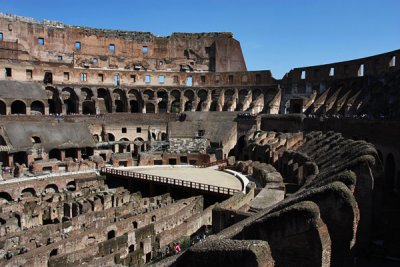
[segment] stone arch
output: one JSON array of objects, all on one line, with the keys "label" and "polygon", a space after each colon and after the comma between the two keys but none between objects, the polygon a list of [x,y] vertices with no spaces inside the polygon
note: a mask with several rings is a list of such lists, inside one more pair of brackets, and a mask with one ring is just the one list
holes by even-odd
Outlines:
[{"label": "stone arch", "polygon": [[147,103],[146,106],[146,113],[155,113],[155,105],[152,103]]},{"label": "stone arch", "polygon": [[62,97],[64,102],[66,114],[75,114],[79,113],[79,98],[76,93],[74,89],[67,87],[62,89]]},{"label": "stone arch", "polygon": [[31,114],[37,113],[41,113],[39,114],[43,115],[45,114],[45,107],[44,103],[38,100],[32,102],[30,107],[31,109]]},{"label": "stone arch", "polygon": [[26,188],[21,191],[21,196],[24,197],[32,197],[36,196],[36,192],[34,188],[30,187],[28,188]]},{"label": "stone arch", "polygon": [[133,229],[137,229],[138,228],[138,224],[137,221],[135,221],[131,224],[133,225]]},{"label": "stone arch", "polygon": [[6,103],[2,100],[0,100],[0,115],[6,115]]},{"label": "stone arch", "polygon": [[154,91],[150,89],[146,89],[143,93],[143,95],[146,101],[147,100],[154,100],[155,96],[155,95]]},{"label": "stone arch", "polygon": [[9,202],[13,201],[13,199],[9,193],[5,192],[0,192],[0,204]]},{"label": "stone arch", "polygon": [[163,101],[165,100],[161,101],[158,103],[158,107],[159,113],[166,113],[168,109],[167,101]]},{"label": "stone arch", "polygon": [[[126,152],[131,152],[131,149],[130,144],[125,145],[119,144],[119,148],[118,152],[121,153],[123,153],[124,147],[126,147]],[[118,141],[129,141],[129,139],[127,138],[122,138]]]},{"label": "stone arch", "polygon": [[[145,151],[145,147],[144,140],[142,138],[138,137],[136,138],[135,138],[134,142],[134,146],[133,153],[132,151],[133,156],[137,156],[140,152]],[[138,144],[141,143],[141,145]]]},{"label": "stone arch", "polygon": [[49,151],[49,159],[53,159],[52,158],[56,159],[61,160],[61,151],[58,149],[53,149]]},{"label": "stone arch", "polygon": [[184,111],[191,111],[193,107],[193,102],[189,100],[187,101],[186,102],[184,107]]},{"label": "stone arch", "polygon": [[89,100],[93,100],[94,94],[92,89],[85,87],[83,88],[81,88],[81,99],[84,100],[88,101]]},{"label": "stone arch", "polygon": [[202,89],[200,89],[197,94],[198,98],[199,98],[199,102],[196,108],[196,111],[203,111],[203,107],[202,109],[203,103],[205,103],[207,101],[208,93],[206,90]]},{"label": "stone arch", "polygon": [[82,103],[82,114],[87,114],[92,115],[96,114],[96,110],[95,103],[93,100],[84,100]]},{"label": "stone arch", "polygon": [[91,88],[81,88],[82,109],[82,110],[82,114],[88,114],[92,115],[96,114],[96,106],[94,98],[94,94]]},{"label": "stone arch", "polygon": [[[0,162],[1,162],[4,164],[1,166],[5,167],[3,166],[8,166],[9,164],[9,156],[7,151],[0,151]],[[1,134],[0,136],[0,146],[7,146],[7,144],[3,136]]]},{"label": "stone arch", "polygon": [[124,91],[120,89],[114,89],[113,94],[114,97],[115,111],[119,113],[122,112],[127,112],[128,110],[128,106],[127,99],[126,95]]},{"label": "stone arch", "polygon": [[386,158],[384,166],[385,166],[385,186],[387,190],[392,191],[394,190],[395,182],[396,165],[394,157],[392,153],[389,153]]},{"label": "stone arch", "polygon": [[62,112],[62,106],[59,94],[59,92],[56,88],[49,86],[47,86],[46,89],[47,96],[48,98],[49,114],[61,114]]},{"label": "stone arch", "polygon": [[69,182],[66,184],[66,189],[69,191],[74,192],[76,189],[76,183],[74,180]]},{"label": "stone arch", "polygon": [[128,96],[130,108],[130,112],[133,113],[141,113],[142,111],[143,105],[143,101],[141,95],[139,91],[135,89],[131,89],[128,93]]},{"label": "stone arch", "polygon": [[71,158],[73,159],[77,158],[78,154],[78,152],[76,148],[69,148],[65,150],[65,157],[67,158]]},{"label": "stone arch", "polygon": [[46,193],[55,193],[59,192],[58,186],[55,184],[48,184],[44,189],[43,191]]},{"label": "stone arch", "polygon": [[249,91],[245,89],[241,89],[240,91],[239,89],[238,96],[238,103],[236,109],[236,111],[243,111],[245,104],[246,103],[244,103],[249,93]]},{"label": "stone arch", "polygon": [[97,97],[99,101],[100,110],[106,111],[107,113],[111,113],[112,111],[112,101],[111,96],[109,90],[108,90],[104,88],[101,88],[97,89]]},{"label": "stone arch", "polygon": [[252,90],[252,101],[258,100],[257,99],[262,93],[260,89],[256,89]]},{"label": "stone arch", "polygon": [[229,107],[231,106],[234,99],[235,91],[232,89],[226,89],[224,93],[224,102],[223,111],[228,111]]},{"label": "stone arch", "polygon": [[24,101],[20,100],[16,100],[12,102],[11,107],[11,114],[26,114],[26,103]]},{"label": "stone arch", "polygon": [[13,154],[13,158],[14,164],[17,163],[23,165],[21,164],[25,164],[25,166],[28,166],[28,160],[27,153],[24,151],[21,151],[17,152]]},{"label": "stone arch", "polygon": [[110,230],[107,234],[107,239],[109,240],[113,238],[115,238],[116,234],[115,230]]},{"label": "stone arch", "polygon": [[219,107],[218,103],[220,94],[220,91],[217,89],[216,89],[211,92],[211,100],[210,111],[218,111],[218,105]]}]

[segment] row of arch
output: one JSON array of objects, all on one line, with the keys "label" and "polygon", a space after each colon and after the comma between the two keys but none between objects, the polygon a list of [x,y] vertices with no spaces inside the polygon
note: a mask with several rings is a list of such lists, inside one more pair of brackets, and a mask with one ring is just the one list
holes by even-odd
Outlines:
[{"label": "row of arch", "polygon": [[[36,197],[37,196],[44,193],[46,194],[50,194],[59,193],[60,191],[59,187],[55,184],[48,184],[41,190],[36,189],[38,188],[31,187],[27,187],[20,190],[19,196],[22,198]],[[5,191],[1,191],[0,194],[0,203],[16,201],[13,197],[11,193]],[[76,190],[76,185],[75,181],[71,181],[66,184],[66,189],[71,192]]]},{"label": "row of arch", "polygon": [[250,105],[245,103],[254,101],[264,94],[261,89],[214,89],[210,90],[202,89],[187,89],[183,90],[162,88],[155,90],[150,88],[144,89],[112,89],[100,88],[96,89],[86,88],[82,88],[78,90],[68,87],[64,88],[60,91],[53,87],[47,87],[46,90],[49,97],[49,113],[61,113],[72,114],[70,113],[95,114],[98,112],[103,112],[110,113],[114,112],[147,113],[154,113],[190,111],[243,111]]},{"label": "row of arch", "polygon": [[33,114],[45,114],[45,103],[40,100],[35,100],[30,103],[30,106],[26,101],[22,100],[15,100],[10,104],[9,108],[10,112],[7,112],[7,105],[5,101],[0,99],[0,115],[7,115],[7,113],[12,114],[28,114],[28,106],[30,109],[30,113]]}]

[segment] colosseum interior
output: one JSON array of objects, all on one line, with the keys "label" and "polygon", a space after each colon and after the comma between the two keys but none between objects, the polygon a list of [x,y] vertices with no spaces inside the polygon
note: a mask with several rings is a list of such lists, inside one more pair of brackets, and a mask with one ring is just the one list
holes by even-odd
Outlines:
[{"label": "colosseum interior", "polygon": [[281,79],[274,78],[269,70],[247,71],[240,44],[231,33],[173,33],[169,36],[159,37],[147,32],[133,32],[69,26],[59,22],[0,14],[0,166],[0,266],[135,266],[362,266],[372,258],[385,262],[400,263],[400,144],[398,140],[400,131],[400,50],[358,59],[317,66],[293,68]]}]

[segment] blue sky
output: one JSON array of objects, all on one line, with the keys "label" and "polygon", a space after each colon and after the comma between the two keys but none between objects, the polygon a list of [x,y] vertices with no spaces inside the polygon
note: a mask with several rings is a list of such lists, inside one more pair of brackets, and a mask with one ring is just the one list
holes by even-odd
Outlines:
[{"label": "blue sky", "polygon": [[271,69],[275,78],[280,78],[292,68],[348,60],[368,56],[393,50],[400,48],[400,0],[244,0],[151,0],[116,0],[112,1],[76,0],[61,1],[57,0],[0,0],[0,12],[32,17],[39,20],[46,19],[61,21],[67,24],[104,28],[145,31],[164,36],[176,32],[195,32],[228,31],[234,33],[234,37],[240,41],[247,65],[248,70],[256,70]]}]

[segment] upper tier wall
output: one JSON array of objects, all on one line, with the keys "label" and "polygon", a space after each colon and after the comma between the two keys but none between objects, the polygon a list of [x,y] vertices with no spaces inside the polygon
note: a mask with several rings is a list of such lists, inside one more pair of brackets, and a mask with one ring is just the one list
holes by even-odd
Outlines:
[{"label": "upper tier wall", "polygon": [[174,33],[170,36],[164,37],[159,37],[147,32],[140,32],[98,29],[84,27],[70,26],[57,22],[47,21],[39,22],[29,18],[0,14],[0,31],[3,36],[0,45],[0,59],[37,60],[44,62],[55,62],[72,63],[76,66],[87,66],[106,68],[139,69],[169,70],[176,71],[183,70],[214,71],[218,72],[235,71],[247,71],[239,41],[232,38],[232,33]]}]

